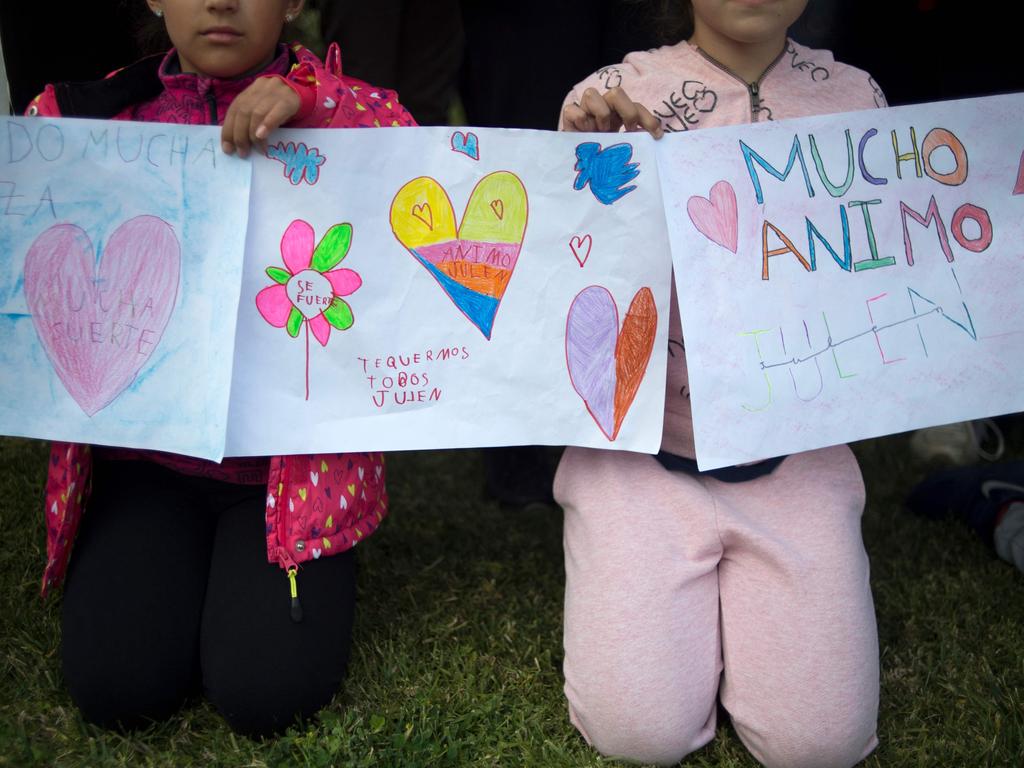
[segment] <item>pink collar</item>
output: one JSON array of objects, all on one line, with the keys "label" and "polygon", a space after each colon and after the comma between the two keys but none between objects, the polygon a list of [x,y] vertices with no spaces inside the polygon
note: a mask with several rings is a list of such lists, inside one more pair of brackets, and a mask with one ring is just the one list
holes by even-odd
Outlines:
[{"label": "pink collar", "polygon": [[289,48],[283,44],[279,44],[277,57],[264,70],[236,78],[226,79],[213,78],[198,74],[181,72],[176,49],[169,50],[160,65],[158,73],[165,90],[173,92],[190,92],[206,98],[211,90],[219,102],[223,98],[231,99],[250,85],[258,77],[265,75],[286,75],[291,67]]}]

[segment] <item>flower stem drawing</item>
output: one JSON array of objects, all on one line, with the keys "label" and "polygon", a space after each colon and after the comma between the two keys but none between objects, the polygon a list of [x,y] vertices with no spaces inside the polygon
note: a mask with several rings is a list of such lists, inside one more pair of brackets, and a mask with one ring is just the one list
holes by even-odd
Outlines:
[{"label": "flower stem drawing", "polygon": [[273,327],[285,329],[291,338],[297,338],[305,325],[305,400],[309,400],[309,385],[310,333],[325,348],[329,340],[332,328],[343,331],[355,324],[351,306],[342,298],[355,292],[363,284],[360,275],[353,270],[337,266],[348,254],[354,230],[349,223],[334,224],[316,244],[313,226],[297,218],[287,228],[281,240],[280,249],[285,269],[271,265],[264,271],[275,283],[263,289],[256,295],[256,306],[264,320]]}]

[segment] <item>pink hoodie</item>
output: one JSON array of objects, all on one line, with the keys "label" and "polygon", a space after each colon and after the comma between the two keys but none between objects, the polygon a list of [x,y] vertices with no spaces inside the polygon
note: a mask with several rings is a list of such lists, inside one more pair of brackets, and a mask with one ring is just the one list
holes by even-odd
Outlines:
[{"label": "pink hoodie", "polygon": [[[888,106],[883,93],[873,79],[862,70],[836,62],[829,51],[809,49],[788,39],[785,50],[752,85],[688,42],[628,54],[622,63],[604,67],[575,86],[566,98],[565,105],[579,102],[586,88],[594,88],[602,93],[617,87],[658,117],[665,131],[672,132],[850,111]],[[687,375],[677,297],[673,289],[669,333],[669,360],[662,450],[690,459],[695,455]]]},{"label": "pink hoodie", "polygon": [[[104,455],[120,459],[147,458],[186,474],[206,476],[241,484],[266,484],[266,548],[268,561],[290,570],[309,560],[345,551],[373,533],[388,511],[382,453],[344,453],[227,459],[221,464],[158,452],[103,448]],[[160,60],[152,56],[94,83],[49,85],[29,106],[26,115],[95,117],[105,110],[115,119],[186,124],[220,124],[232,100],[254,80],[256,75],[229,81],[178,72],[173,50]],[[281,77],[301,97],[301,107],[288,125],[294,127],[378,127],[416,124],[392,91],[374,87],[342,73],[339,49],[332,43],[323,63],[310,51],[298,44],[280,47],[278,56],[259,76]],[[91,488],[93,449],[87,445],[53,442],[46,486],[47,565],[41,582],[44,596],[62,581]]]}]

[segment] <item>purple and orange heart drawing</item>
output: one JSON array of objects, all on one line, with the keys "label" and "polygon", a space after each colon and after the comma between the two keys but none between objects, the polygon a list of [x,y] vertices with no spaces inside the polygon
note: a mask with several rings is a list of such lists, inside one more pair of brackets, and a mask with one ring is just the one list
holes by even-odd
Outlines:
[{"label": "purple and orange heart drawing", "polygon": [[597,425],[610,441],[615,440],[644,377],[653,347],[657,326],[657,310],[652,291],[646,287],[639,289],[634,296],[620,329],[617,304],[611,294],[604,286],[588,286],[574,298],[569,310],[566,325],[566,359],[571,382]]}]

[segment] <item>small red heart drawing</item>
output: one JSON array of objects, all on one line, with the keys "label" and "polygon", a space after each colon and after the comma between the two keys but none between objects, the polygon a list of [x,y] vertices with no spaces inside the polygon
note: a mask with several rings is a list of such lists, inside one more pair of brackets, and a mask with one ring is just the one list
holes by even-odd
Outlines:
[{"label": "small red heart drawing", "polygon": [[414,205],[411,211],[411,215],[426,225],[429,230],[433,230],[433,215],[429,203],[424,203],[420,205]]},{"label": "small red heart drawing", "polygon": [[592,246],[592,236],[588,234],[582,237],[574,236],[570,239],[569,244],[571,250],[580,267],[584,266],[590,254]]}]

